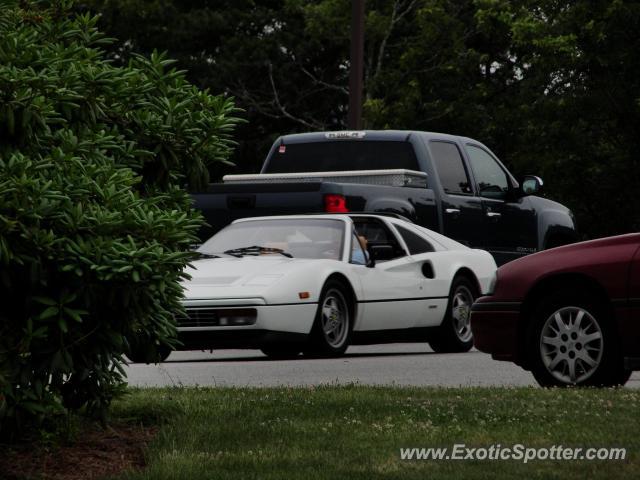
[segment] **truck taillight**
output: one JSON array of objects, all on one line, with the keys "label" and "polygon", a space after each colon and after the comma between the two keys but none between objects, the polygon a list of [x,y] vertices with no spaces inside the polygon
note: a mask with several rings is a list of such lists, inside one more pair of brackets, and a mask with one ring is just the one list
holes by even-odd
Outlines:
[{"label": "truck taillight", "polygon": [[328,194],[324,196],[325,212],[332,213],[345,213],[349,211],[346,205],[346,200],[343,195],[333,194]]}]

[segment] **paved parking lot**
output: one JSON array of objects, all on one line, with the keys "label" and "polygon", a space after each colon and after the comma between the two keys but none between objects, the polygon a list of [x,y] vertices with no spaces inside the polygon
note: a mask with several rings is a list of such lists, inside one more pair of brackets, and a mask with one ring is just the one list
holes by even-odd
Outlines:
[{"label": "paved parking lot", "polygon": [[[223,350],[212,352],[174,352],[165,363],[158,365],[131,364],[127,369],[130,384],[140,386],[203,385],[214,386],[301,386],[327,384],[349,384],[435,386],[517,386],[536,385],[531,374],[510,363],[492,361],[490,356],[474,350],[464,354],[436,354],[424,344],[393,344],[389,345],[358,346],[350,347],[345,356],[335,359],[300,359],[283,361],[269,360],[258,350]],[[626,387],[640,388],[640,372],[635,372]]]}]

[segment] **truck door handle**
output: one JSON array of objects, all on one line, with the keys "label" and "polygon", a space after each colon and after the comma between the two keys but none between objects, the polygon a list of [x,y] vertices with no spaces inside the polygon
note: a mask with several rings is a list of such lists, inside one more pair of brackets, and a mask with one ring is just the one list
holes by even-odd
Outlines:
[{"label": "truck door handle", "polygon": [[501,213],[496,212],[492,212],[490,211],[486,213],[487,218],[488,217],[493,218],[501,217]]},{"label": "truck door handle", "polygon": [[459,214],[460,212],[460,210],[455,208],[449,208],[445,209],[445,212],[449,214]]}]

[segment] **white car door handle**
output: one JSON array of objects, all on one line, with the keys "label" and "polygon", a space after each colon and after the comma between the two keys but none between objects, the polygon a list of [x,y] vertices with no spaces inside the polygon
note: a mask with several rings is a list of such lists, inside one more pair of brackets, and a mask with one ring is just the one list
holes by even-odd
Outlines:
[{"label": "white car door handle", "polygon": [[487,212],[486,215],[488,217],[494,218],[495,217],[501,217],[501,213],[495,212]]},{"label": "white car door handle", "polygon": [[445,209],[445,212],[449,214],[459,214],[460,212],[460,210],[455,208],[449,208]]}]

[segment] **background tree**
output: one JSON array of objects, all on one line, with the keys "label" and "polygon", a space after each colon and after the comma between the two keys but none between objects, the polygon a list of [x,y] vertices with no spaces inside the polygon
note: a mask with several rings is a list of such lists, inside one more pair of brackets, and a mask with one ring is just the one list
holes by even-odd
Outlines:
[{"label": "background tree", "polygon": [[[637,2],[609,1],[547,2],[478,0],[473,3],[449,1],[423,3],[413,16],[414,28],[402,36],[407,46],[403,54],[389,59],[386,76],[382,82],[370,86],[377,109],[370,113],[375,125],[451,132],[475,137],[487,143],[516,171],[523,174],[539,172],[546,178],[549,195],[567,204],[576,212],[580,229],[590,237],[640,230],[640,205],[635,200],[634,186],[638,180],[639,114],[640,84],[638,75],[640,66],[640,38],[635,34],[640,26],[640,6]],[[388,95],[389,85],[393,85],[394,97]]]},{"label": "background tree", "polygon": [[[587,237],[638,230],[640,204],[635,201],[639,139],[640,5],[635,1],[475,0],[368,0],[366,8],[366,80],[365,125],[369,128],[402,128],[431,130],[472,136],[485,142],[511,167],[522,174],[542,172],[549,195],[567,203],[577,214],[579,226]],[[144,1],[140,0],[91,0],[86,7],[101,12],[104,28],[124,40],[114,53],[123,61],[133,52],[151,52],[154,48],[167,49],[189,72],[192,82],[235,95],[249,122],[239,131],[239,148],[233,158],[240,172],[257,171],[273,139],[279,134],[312,130],[345,128],[348,98],[349,2],[342,0]]]},{"label": "background tree", "polygon": [[[239,169],[257,171],[275,132],[318,130],[325,127],[341,128],[346,114],[345,106],[348,95],[346,85],[348,73],[342,52],[348,50],[348,29],[339,28],[327,39],[319,33],[320,26],[313,24],[313,8],[298,0],[216,0],[212,1],[134,0],[116,0],[107,2],[89,2],[82,7],[102,13],[101,24],[110,34],[123,40],[110,49],[117,62],[126,63],[134,52],[148,54],[157,49],[170,52],[170,56],[179,60],[179,66],[188,70],[188,78],[196,85],[227,93],[236,98],[248,122],[239,128],[238,135],[244,139],[233,157]],[[348,21],[348,4],[343,17]]]},{"label": "background tree", "polygon": [[199,188],[208,181],[208,165],[226,160],[232,146],[230,135],[235,123],[233,103],[227,98],[214,96],[187,83],[182,72],[168,68],[171,62],[154,53],[150,59],[133,54],[125,66],[115,66],[107,60],[103,48],[111,43],[95,29],[97,17],[70,15],[71,2],[4,1],[0,5],[0,305],[0,431],[7,436],[36,420],[45,420],[83,406],[104,416],[108,404],[123,386],[122,354],[133,339],[142,339],[152,353],[175,342],[174,314],[180,307],[182,270],[193,255],[189,250],[201,221],[183,187]]}]

